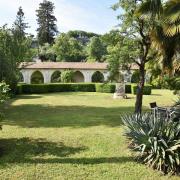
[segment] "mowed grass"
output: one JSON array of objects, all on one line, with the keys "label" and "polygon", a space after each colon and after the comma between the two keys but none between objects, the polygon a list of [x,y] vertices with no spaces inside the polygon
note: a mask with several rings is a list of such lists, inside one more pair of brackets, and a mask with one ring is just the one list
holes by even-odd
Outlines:
[{"label": "mowed grass", "polygon": [[[124,130],[120,116],[126,112],[134,112],[135,95],[128,95],[129,99],[125,100],[112,100],[112,94],[88,93],[56,93],[54,94],[32,95],[25,95],[19,96],[15,99],[9,101],[5,108],[6,118],[3,122],[3,129],[0,133],[0,145],[1,149],[0,156],[0,179],[25,180],[33,180],[37,179],[48,180],[82,180],[127,180],[166,179],[180,179],[177,177],[164,176],[159,172],[155,171],[136,161],[135,156],[132,151],[128,149],[129,142],[123,135]],[[176,98],[173,93],[167,90],[154,90],[152,96],[144,96],[144,110],[149,109],[149,103],[155,101],[160,105],[167,106],[171,105]]]}]

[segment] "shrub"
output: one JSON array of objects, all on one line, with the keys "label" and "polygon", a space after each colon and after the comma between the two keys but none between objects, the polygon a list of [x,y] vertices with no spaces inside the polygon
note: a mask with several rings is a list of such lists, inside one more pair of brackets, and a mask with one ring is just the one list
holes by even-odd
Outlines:
[{"label": "shrub", "polygon": [[[145,85],[143,90],[143,94],[146,95],[151,95],[152,91],[152,86],[150,85]],[[132,85],[131,84],[131,88],[132,94],[136,94],[137,93],[138,85],[134,85],[136,84]]]},{"label": "shrub", "polygon": [[116,88],[115,85],[116,84],[103,84],[97,83],[96,86],[96,92],[109,93],[114,93]]},{"label": "shrub", "polygon": [[[0,84],[0,106],[7,100],[8,96],[8,91],[10,90],[8,85],[5,85],[7,84],[3,82],[1,83]],[[1,122],[3,118],[5,116],[0,112],[0,120]],[[2,128],[1,124],[0,126],[0,130]]]},{"label": "shrub", "polygon": [[126,84],[125,87],[125,92],[129,94],[133,93],[131,91],[131,84]]},{"label": "shrub", "polygon": [[41,93],[58,92],[71,92],[76,91],[91,92],[95,92],[95,84],[91,83],[84,83],[80,84],[70,83],[62,83],[56,84],[57,83],[53,84],[19,84],[17,90],[17,94],[22,94],[22,93],[26,94]]},{"label": "shrub", "polygon": [[161,81],[159,77],[157,78],[152,80],[151,83],[152,87],[156,89],[161,89],[161,84],[162,86]]},{"label": "shrub", "polygon": [[139,81],[139,71],[134,71],[131,78],[131,83],[138,83]]},{"label": "shrub", "polygon": [[70,70],[66,70],[62,72],[61,77],[61,82],[65,83],[69,83],[73,82],[73,76],[74,72]]},{"label": "shrub", "polygon": [[148,113],[143,115],[127,115],[122,118],[124,125],[127,127],[126,136],[132,139],[132,145],[134,149],[140,153],[139,156],[147,165],[159,170],[163,171],[165,173],[180,173],[180,121],[174,122],[169,118],[163,119],[165,118],[155,118],[152,114]]}]

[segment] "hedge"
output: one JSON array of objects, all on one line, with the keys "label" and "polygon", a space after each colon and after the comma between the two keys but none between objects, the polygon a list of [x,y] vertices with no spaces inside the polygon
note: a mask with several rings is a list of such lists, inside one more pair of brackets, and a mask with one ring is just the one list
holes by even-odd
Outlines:
[{"label": "hedge", "polygon": [[[83,92],[95,92],[110,93],[114,93],[115,91],[116,85],[114,84],[106,83],[102,84],[104,83],[55,83],[53,84],[19,84],[17,87],[17,94],[25,94],[42,93],[61,92],[78,92],[76,91]],[[134,93],[132,94],[136,94],[137,89],[137,85],[133,84],[126,84],[125,88],[125,92],[129,94]],[[144,94],[151,94],[151,86],[149,85],[145,85],[144,92]]]},{"label": "hedge", "polygon": [[115,84],[102,84],[98,83],[94,86],[96,86],[96,92],[109,93],[114,93],[115,91],[115,87],[116,89]]},{"label": "hedge", "polygon": [[[152,86],[147,84],[144,86],[143,93],[145,95],[151,95],[152,91]],[[131,87],[132,94],[136,94],[135,95],[137,94],[137,90],[138,86],[134,84],[132,84]]]},{"label": "hedge", "polygon": [[19,84],[17,88],[17,94],[26,94],[41,93],[58,92],[71,92],[75,91],[90,92],[95,92],[95,84],[91,83],[87,84],[87,83],[78,84],[68,83],[59,83],[57,84]]}]

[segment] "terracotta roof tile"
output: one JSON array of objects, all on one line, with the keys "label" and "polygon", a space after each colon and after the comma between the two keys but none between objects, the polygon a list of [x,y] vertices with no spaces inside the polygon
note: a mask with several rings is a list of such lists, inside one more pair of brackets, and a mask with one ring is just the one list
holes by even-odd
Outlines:
[{"label": "terracotta roof tile", "polygon": [[81,62],[83,63],[79,62],[37,62],[39,63],[33,62],[24,62],[20,64],[19,68],[24,69],[90,69],[105,70],[107,69],[108,63],[87,63]]},{"label": "terracotta roof tile", "polygon": [[[24,62],[19,65],[20,70],[21,69],[77,69],[84,70],[82,69],[89,70],[107,70],[108,66],[108,63],[94,63],[76,62]],[[138,66],[136,64],[132,64],[132,65],[131,69],[134,70],[138,69]]]}]

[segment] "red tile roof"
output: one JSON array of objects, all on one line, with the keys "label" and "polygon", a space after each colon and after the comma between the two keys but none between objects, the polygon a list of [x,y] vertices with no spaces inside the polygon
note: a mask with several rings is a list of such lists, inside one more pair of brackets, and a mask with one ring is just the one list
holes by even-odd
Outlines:
[{"label": "red tile roof", "polygon": [[76,62],[37,62],[39,63],[33,62],[25,62],[20,64],[19,68],[26,69],[82,69],[80,70],[84,69],[101,70],[106,70],[108,65],[108,63],[92,63]]},{"label": "red tile roof", "polygon": [[[107,70],[108,66],[108,63],[94,63],[78,62],[24,62],[20,64],[19,68],[22,69],[69,69],[92,70]],[[135,64],[132,64],[132,70],[136,69],[139,67]]]}]

